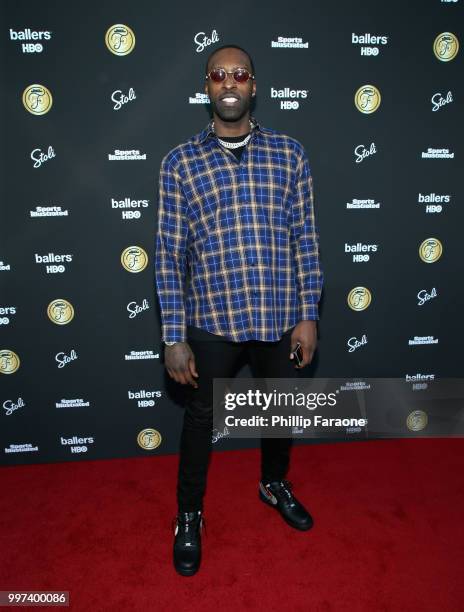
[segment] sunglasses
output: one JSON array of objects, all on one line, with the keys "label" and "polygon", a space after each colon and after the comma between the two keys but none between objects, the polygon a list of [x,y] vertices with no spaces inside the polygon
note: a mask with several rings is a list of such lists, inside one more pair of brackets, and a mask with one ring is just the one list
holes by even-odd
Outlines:
[{"label": "sunglasses", "polygon": [[222,82],[226,79],[228,74],[232,74],[235,81],[239,83],[244,83],[251,79],[255,78],[247,69],[241,68],[237,68],[233,71],[227,71],[223,68],[217,68],[212,70],[206,75],[206,79],[210,78],[213,82],[218,83]]}]

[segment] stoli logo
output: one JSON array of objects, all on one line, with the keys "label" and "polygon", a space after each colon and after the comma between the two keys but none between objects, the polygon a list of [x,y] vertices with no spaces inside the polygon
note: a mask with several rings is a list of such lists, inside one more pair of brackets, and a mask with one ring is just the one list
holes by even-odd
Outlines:
[{"label": "stoli logo", "polygon": [[206,36],[205,32],[199,32],[195,35],[194,40],[197,46],[196,48],[196,52],[201,52],[207,47],[216,42],[220,40],[216,30],[214,29],[212,32],[210,37]]}]

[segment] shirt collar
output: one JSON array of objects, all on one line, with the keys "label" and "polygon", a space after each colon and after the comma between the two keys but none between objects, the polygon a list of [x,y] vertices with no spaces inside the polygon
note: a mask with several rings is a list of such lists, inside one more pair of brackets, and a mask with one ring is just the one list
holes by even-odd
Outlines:
[{"label": "shirt collar", "polygon": [[[214,132],[212,128],[213,120],[211,119],[208,124],[201,132],[196,135],[192,137],[191,141],[195,144],[200,144],[204,142],[210,135],[214,137]],[[252,124],[251,132],[258,130],[264,134],[269,134],[273,131],[260,125],[254,116],[250,115],[250,120]]]}]

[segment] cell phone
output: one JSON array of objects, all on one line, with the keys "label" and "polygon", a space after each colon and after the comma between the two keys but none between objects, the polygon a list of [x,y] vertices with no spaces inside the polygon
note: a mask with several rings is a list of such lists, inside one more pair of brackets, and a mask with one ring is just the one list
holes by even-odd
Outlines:
[{"label": "cell phone", "polygon": [[293,352],[292,352],[296,361],[298,366],[300,366],[303,360],[303,351],[300,343],[298,342]]}]

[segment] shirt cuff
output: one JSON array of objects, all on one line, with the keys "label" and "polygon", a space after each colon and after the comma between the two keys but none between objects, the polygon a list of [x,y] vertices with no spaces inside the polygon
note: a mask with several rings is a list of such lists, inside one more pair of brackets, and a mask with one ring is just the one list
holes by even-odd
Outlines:
[{"label": "shirt cuff", "polygon": [[162,342],[186,342],[187,335],[185,328],[179,328],[178,326],[166,325],[162,325]]},{"label": "shirt cuff", "polygon": [[299,310],[299,321],[310,320],[319,320],[318,304],[303,304],[305,305],[300,305]]}]

